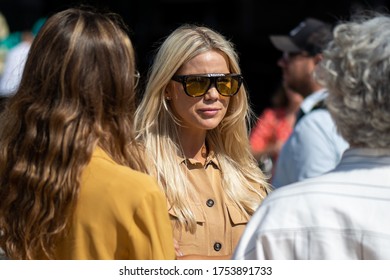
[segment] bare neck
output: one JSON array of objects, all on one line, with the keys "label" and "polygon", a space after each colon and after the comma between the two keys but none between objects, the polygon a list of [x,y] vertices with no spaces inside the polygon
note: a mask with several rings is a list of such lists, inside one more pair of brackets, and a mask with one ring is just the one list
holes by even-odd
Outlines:
[{"label": "bare neck", "polygon": [[205,143],[206,135],[206,131],[200,132],[199,130],[191,132],[191,131],[186,130],[182,129],[180,132],[180,143],[184,153],[185,158],[191,158],[199,161],[203,163],[204,163],[207,155],[207,149]]}]

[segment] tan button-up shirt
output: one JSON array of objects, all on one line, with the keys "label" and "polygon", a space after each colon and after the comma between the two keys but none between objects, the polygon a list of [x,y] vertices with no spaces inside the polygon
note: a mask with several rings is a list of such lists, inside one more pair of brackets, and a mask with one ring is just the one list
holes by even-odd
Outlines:
[{"label": "tan button-up shirt", "polygon": [[188,198],[188,204],[196,217],[197,225],[196,232],[193,234],[180,227],[174,212],[170,208],[169,212],[173,228],[173,234],[175,239],[179,242],[180,250],[184,255],[193,254],[212,256],[220,256],[232,254],[249,219],[249,215],[243,215],[239,210],[226,196],[222,188],[222,176],[218,161],[211,152],[208,157],[204,166],[198,161],[191,159],[178,158],[180,165],[188,175],[188,180],[192,187],[197,191],[199,200],[198,201]]}]

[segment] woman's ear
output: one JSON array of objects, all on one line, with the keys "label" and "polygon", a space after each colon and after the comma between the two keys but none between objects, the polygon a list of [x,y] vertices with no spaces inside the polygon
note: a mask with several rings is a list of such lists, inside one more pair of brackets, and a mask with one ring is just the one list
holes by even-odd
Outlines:
[{"label": "woman's ear", "polygon": [[164,92],[164,98],[167,100],[171,100],[172,98],[171,94],[172,90],[172,85],[170,84],[168,84],[165,89]]}]

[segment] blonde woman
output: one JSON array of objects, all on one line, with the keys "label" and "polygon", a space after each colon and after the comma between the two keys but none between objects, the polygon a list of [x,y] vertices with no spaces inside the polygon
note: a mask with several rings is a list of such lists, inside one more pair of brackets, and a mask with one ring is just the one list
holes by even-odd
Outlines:
[{"label": "blonde woman", "polygon": [[220,34],[206,27],[184,24],[171,33],[159,47],[150,70],[143,98],[136,112],[136,126],[139,139],[144,142],[149,161],[148,166],[149,172],[155,176],[166,195],[175,240],[178,259],[230,259],[234,249],[250,217],[267,194],[269,187],[264,176],[251,153],[248,137],[249,118],[252,114],[248,105],[248,98],[240,71],[237,55],[232,44]]}]

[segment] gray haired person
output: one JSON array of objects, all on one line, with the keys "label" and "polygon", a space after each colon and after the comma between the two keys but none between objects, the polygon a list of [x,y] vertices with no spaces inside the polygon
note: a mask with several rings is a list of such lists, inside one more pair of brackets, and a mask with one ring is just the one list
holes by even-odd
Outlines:
[{"label": "gray haired person", "polygon": [[276,190],[265,199],[247,226],[233,257],[237,259],[390,259],[390,226],[387,215],[390,211],[390,60],[390,15],[376,14],[375,16],[355,17],[347,22],[339,23],[334,30],[334,37],[323,53],[323,59],[316,73],[317,79],[327,87],[329,93],[326,103],[339,132],[348,142],[350,146],[343,155],[340,162],[335,169],[326,174],[299,182]]}]

